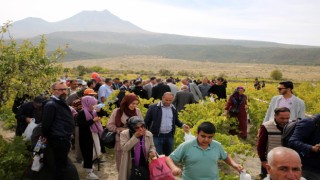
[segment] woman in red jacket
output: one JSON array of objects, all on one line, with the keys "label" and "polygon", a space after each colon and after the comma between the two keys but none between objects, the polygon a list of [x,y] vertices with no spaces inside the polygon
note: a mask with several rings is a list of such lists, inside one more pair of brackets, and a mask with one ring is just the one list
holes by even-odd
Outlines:
[{"label": "woman in red jacket", "polygon": [[[224,115],[227,115],[229,112],[230,117],[236,117],[238,120],[239,124],[238,128],[240,132],[239,131],[239,136],[244,139],[246,139],[247,135],[247,111],[246,113],[247,105],[247,97],[248,96],[244,95],[245,89],[241,86],[240,86],[235,89],[234,93],[230,96],[226,105]],[[230,133],[234,135],[236,134]]]}]

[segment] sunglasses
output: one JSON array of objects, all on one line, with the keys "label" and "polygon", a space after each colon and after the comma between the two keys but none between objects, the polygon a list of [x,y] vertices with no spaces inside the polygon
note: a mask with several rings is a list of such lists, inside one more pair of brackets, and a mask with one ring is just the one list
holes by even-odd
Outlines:
[{"label": "sunglasses", "polygon": [[139,125],[141,126],[135,126],[134,129],[137,130],[141,128],[142,128],[146,127],[143,125]]},{"label": "sunglasses", "polygon": [[277,88],[279,92],[280,91],[283,89],[288,89],[286,88]]}]

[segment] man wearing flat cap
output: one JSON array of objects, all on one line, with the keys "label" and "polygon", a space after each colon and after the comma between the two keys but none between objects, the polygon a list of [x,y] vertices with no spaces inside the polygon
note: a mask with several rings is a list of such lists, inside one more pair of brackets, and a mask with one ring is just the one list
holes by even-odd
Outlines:
[{"label": "man wearing flat cap", "polygon": [[20,106],[16,115],[15,114],[16,121],[17,119],[16,136],[21,136],[22,134],[25,130],[28,125],[31,121],[32,118],[34,118],[37,124],[41,122],[42,110],[43,105],[46,100],[47,100],[45,96],[42,95],[36,96],[33,101],[24,103]]}]

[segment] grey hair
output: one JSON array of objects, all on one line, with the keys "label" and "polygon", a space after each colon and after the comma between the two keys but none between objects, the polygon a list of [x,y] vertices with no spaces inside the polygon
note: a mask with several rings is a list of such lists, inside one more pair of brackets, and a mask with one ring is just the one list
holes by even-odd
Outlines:
[{"label": "grey hair", "polygon": [[56,86],[56,85],[61,84],[66,84],[64,82],[56,81],[58,82],[54,82],[51,86],[51,89],[54,90]]},{"label": "grey hair", "polygon": [[181,90],[188,90],[189,89],[187,85],[182,85],[181,88]]},{"label": "grey hair", "polygon": [[174,97],[174,94],[171,92],[165,92],[162,97],[164,97],[164,96],[169,94]]},{"label": "grey hair", "polygon": [[300,159],[300,157],[298,153],[294,150],[289,148],[283,147],[277,147],[275,148],[274,148],[269,152],[267,156],[267,160],[268,164],[272,167],[274,163],[275,158],[274,160],[276,154],[282,154],[280,155],[285,154],[286,154],[290,153]]}]

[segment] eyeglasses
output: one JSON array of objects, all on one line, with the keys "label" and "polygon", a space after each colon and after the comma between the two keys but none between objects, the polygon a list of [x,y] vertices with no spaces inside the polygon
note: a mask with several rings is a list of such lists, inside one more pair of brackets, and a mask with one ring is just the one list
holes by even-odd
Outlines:
[{"label": "eyeglasses", "polygon": [[286,88],[277,88],[279,92],[280,91],[283,89],[288,89]]},{"label": "eyeglasses", "polygon": [[63,89],[55,89],[53,90],[62,91],[66,91],[68,89],[65,88]]},{"label": "eyeglasses", "polygon": [[137,130],[141,128],[144,128],[146,126],[142,125],[141,126],[137,126],[133,128],[136,130]]}]

